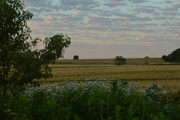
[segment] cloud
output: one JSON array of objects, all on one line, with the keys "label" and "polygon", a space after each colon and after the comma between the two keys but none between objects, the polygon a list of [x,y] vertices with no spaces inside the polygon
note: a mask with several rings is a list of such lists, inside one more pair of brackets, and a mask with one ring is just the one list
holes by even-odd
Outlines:
[{"label": "cloud", "polygon": [[[39,23],[37,22],[32,22],[28,24],[30,25],[28,26],[34,27],[39,26]],[[37,30],[37,32],[38,32],[38,31]]]},{"label": "cloud", "polygon": [[47,7],[49,4],[48,0],[26,0],[25,3],[27,6],[36,7]]},{"label": "cloud", "polygon": [[108,27],[107,26],[103,26],[91,25],[86,25],[79,27],[81,30],[89,30],[102,31],[107,31]]},{"label": "cloud", "polygon": [[55,19],[51,16],[47,16],[47,19],[51,20]]},{"label": "cloud", "polygon": [[142,8],[135,8],[132,10],[138,13],[152,13],[156,10],[153,8],[145,7],[147,8],[143,7],[145,8],[141,7]]},{"label": "cloud", "polygon": [[112,44],[108,42],[100,42],[102,43],[97,43],[101,46],[108,46]]},{"label": "cloud", "polygon": [[148,38],[148,40],[153,41],[157,39],[154,38]]},{"label": "cloud", "polygon": [[131,13],[132,14],[117,13],[113,13],[113,15],[117,17],[116,20],[119,21],[127,21],[131,22],[144,21],[150,21],[153,19],[148,16],[140,16],[139,14],[135,14]]},{"label": "cloud", "polygon": [[173,12],[174,11],[175,12],[176,10],[177,12],[180,7],[180,4],[179,3],[177,4],[172,4],[174,5],[170,4],[172,5],[167,7],[164,9],[160,9],[163,11]]},{"label": "cloud", "polygon": [[162,15],[169,16],[177,17],[178,13],[179,12],[173,11],[162,10]]},{"label": "cloud", "polygon": [[176,4],[175,5],[174,3],[173,8],[178,9],[180,8],[180,3]]},{"label": "cloud", "polygon": [[136,23],[138,25],[145,25],[147,23],[145,21],[141,21]]},{"label": "cloud", "polygon": [[105,6],[112,7],[121,6],[125,6],[127,3],[123,0],[110,0],[106,3],[104,3]]},{"label": "cloud", "polygon": [[66,10],[74,9],[81,10],[89,10],[94,8],[98,6],[99,6],[98,2],[97,2],[93,0],[61,0],[61,9]]},{"label": "cloud", "polygon": [[127,0],[130,1],[133,3],[139,3],[146,2],[146,0]]},{"label": "cloud", "polygon": [[180,26],[180,21],[174,21],[173,24],[177,26]]},{"label": "cloud", "polygon": [[165,1],[165,3],[171,4],[173,2],[171,1]]},{"label": "cloud", "polygon": [[168,17],[164,16],[154,16],[154,19],[159,20],[164,20]]},{"label": "cloud", "polygon": [[180,34],[176,33],[178,34],[174,34],[174,36],[179,38],[180,36]]},{"label": "cloud", "polygon": [[91,24],[95,24],[94,23],[97,25],[110,25],[113,21],[113,19],[111,19],[107,17],[108,18],[102,17],[89,17],[89,21],[87,21]]},{"label": "cloud", "polygon": [[100,11],[96,11],[96,14],[100,17],[105,17],[113,15],[108,11],[106,10],[98,10]]},{"label": "cloud", "polygon": [[137,37],[135,38],[131,39],[134,41],[139,41],[143,38]]},{"label": "cloud", "polygon": [[118,19],[125,20],[130,20],[130,17],[121,17]]},{"label": "cloud", "polygon": [[39,8],[34,7],[32,8],[27,9],[34,14],[38,14],[37,15],[42,13],[44,10],[45,9]]},{"label": "cloud", "polygon": [[32,18],[32,20],[37,22],[40,21],[44,21],[44,18],[37,17],[33,17],[35,18]]},{"label": "cloud", "polygon": [[142,45],[152,45],[154,43],[150,42],[146,42],[142,43]]},{"label": "cloud", "polygon": [[128,26],[130,24],[126,23],[122,23],[118,25],[122,26]]},{"label": "cloud", "polygon": [[[168,46],[175,47],[179,47],[178,40],[179,36],[179,29],[180,23],[179,10],[180,6],[179,1],[175,0],[110,0],[26,0],[26,8],[34,14],[33,19],[27,22],[29,26],[30,26],[34,36],[40,37],[45,36],[50,36],[61,33],[67,35],[72,38],[72,42],[87,43],[78,45],[90,45],[89,49],[94,45],[93,49],[109,47],[113,50],[111,52],[118,50],[119,46],[124,46],[125,52],[126,50],[133,47],[134,45],[136,49],[142,49],[135,53],[140,52],[147,47],[156,46],[158,51],[158,46],[164,47]],[[84,48],[87,51],[86,47],[76,46],[77,50],[84,52]]]},{"label": "cloud", "polygon": [[84,5],[89,5],[97,3],[93,0],[61,0],[62,4],[66,6],[69,6],[67,5],[71,6]]},{"label": "cloud", "polygon": [[46,21],[43,23],[47,24],[51,24],[51,21]]}]

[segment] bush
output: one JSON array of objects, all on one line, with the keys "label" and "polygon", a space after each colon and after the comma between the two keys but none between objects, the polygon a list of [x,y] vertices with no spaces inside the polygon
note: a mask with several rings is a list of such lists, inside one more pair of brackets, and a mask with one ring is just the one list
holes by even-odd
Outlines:
[{"label": "bush", "polygon": [[74,60],[78,60],[79,58],[78,54],[77,56],[76,54],[73,58]]},{"label": "bush", "polygon": [[[50,85],[32,88],[27,89],[16,101],[15,107],[9,107],[1,111],[6,111],[10,108],[10,112],[6,112],[6,114],[14,114],[14,118],[11,119],[21,119],[32,120],[36,119],[43,120],[55,119],[70,120],[109,120],[132,119],[139,119],[152,120],[156,119],[171,120],[179,119],[180,117],[179,115],[180,109],[179,105],[173,105],[169,98],[164,99],[163,95],[160,100],[156,98],[159,96],[160,89],[155,85],[154,85],[146,90],[145,94],[138,92],[139,84],[134,83],[130,84],[126,81],[121,81],[113,80],[115,81],[108,82],[98,81],[81,83],[77,82],[65,83],[61,86],[57,85]],[[8,117],[1,114],[0,118],[4,117]],[[12,100],[16,100],[13,97]]]},{"label": "bush", "polygon": [[118,65],[124,65],[126,63],[126,59],[124,57],[120,56],[116,56],[114,60],[115,64]]}]

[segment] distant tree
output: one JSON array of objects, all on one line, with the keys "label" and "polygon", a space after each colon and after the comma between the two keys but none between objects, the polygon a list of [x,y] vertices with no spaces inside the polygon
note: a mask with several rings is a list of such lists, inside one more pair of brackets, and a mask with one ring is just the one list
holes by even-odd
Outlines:
[{"label": "distant tree", "polygon": [[74,55],[73,59],[76,60],[80,59],[79,58],[79,56],[78,55]]},{"label": "distant tree", "polygon": [[180,62],[180,48],[179,48],[175,50],[170,54],[166,56],[167,55],[164,55],[162,57],[162,59],[167,62]]},{"label": "distant tree", "polygon": [[115,64],[118,65],[124,65],[126,63],[126,59],[124,57],[120,56],[116,56],[114,60]]},{"label": "distant tree", "polygon": [[149,56],[144,57],[147,58],[149,58]]},{"label": "distant tree", "polygon": [[31,49],[36,46],[41,39],[32,40],[30,34],[31,30],[27,25],[27,20],[31,19],[33,15],[28,11],[24,11],[24,3],[19,0],[2,0],[0,3],[0,59],[0,86],[3,90],[4,98],[5,98],[7,89],[15,93],[13,94],[19,93],[15,90],[22,91],[30,83],[35,79],[37,80],[43,78],[48,78],[52,76],[51,69],[48,65],[49,63],[53,62],[58,58],[62,57],[65,50],[70,44],[70,38],[66,36],[62,35],[56,35],[52,37],[48,37],[43,41],[45,48],[40,50],[36,49],[35,51]]},{"label": "distant tree", "polygon": [[165,55],[164,54],[161,58],[165,61],[166,61],[167,56]]}]

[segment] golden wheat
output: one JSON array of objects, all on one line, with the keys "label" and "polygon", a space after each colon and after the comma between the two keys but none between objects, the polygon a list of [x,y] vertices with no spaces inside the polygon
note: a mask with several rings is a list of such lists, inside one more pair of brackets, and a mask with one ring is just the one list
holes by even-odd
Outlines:
[{"label": "golden wheat", "polygon": [[173,79],[172,80],[179,78],[180,78],[180,65],[158,65],[154,66],[148,65],[125,65],[123,66],[62,66],[60,67],[56,66],[56,68],[52,68],[52,70],[54,77],[50,79],[54,81],[69,80],[82,80],[86,78],[95,78],[97,77],[108,78],[122,79],[131,80],[169,80]]},{"label": "golden wheat", "polygon": [[158,58],[144,59],[146,58],[140,59],[135,58],[133,59],[127,59],[127,65],[120,66],[114,65],[113,59],[109,59],[87,60],[60,60],[59,59],[58,64],[50,65],[52,68],[52,72],[54,77],[46,80],[47,81],[65,81],[78,80],[93,79],[100,78],[113,79],[111,78],[122,80],[128,80],[132,82],[137,82],[141,84],[142,84],[142,88],[147,88],[151,86],[153,85],[151,84],[156,84],[162,88],[168,90],[175,92],[180,91],[180,65],[159,65],[162,64],[170,64],[168,63],[164,63],[162,59]]}]

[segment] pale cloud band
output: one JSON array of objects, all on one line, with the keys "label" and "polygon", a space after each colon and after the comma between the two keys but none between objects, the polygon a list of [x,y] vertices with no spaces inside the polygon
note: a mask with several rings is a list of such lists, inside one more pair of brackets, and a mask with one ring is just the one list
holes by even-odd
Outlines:
[{"label": "pale cloud band", "polygon": [[[149,54],[155,57],[161,57],[162,54],[166,54],[179,47],[180,45],[179,28],[180,30],[180,1],[178,0],[111,0],[26,0],[25,2],[27,7],[26,8],[31,11],[34,15],[33,19],[29,21],[29,25],[33,31],[32,33],[34,37],[40,37],[51,36],[55,34],[66,34],[72,38],[72,46],[68,52],[69,56],[72,56],[74,54],[79,54],[85,57],[81,58],[87,58],[86,54],[92,53],[92,49],[84,49],[83,45],[90,46],[94,49],[98,49],[99,56],[102,50],[107,50],[107,55],[103,55],[106,57],[114,57],[115,54],[122,54],[128,57],[134,57],[138,56],[138,55],[134,54],[130,54],[125,51],[131,51],[135,53],[139,52],[139,56],[145,56]],[[91,54],[91,58],[92,57],[98,58],[98,55]],[[122,51],[118,46],[126,46]],[[140,50],[144,49],[144,53]],[[119,48],[122,52],[118,51]],[[76,46],[77,43],[80,46]],[[99,49],[97,48],[99,47],[103,49]],[[115,49],[114,44],[116,47]],[[78,50],[83,49],[85,50]]]}]

